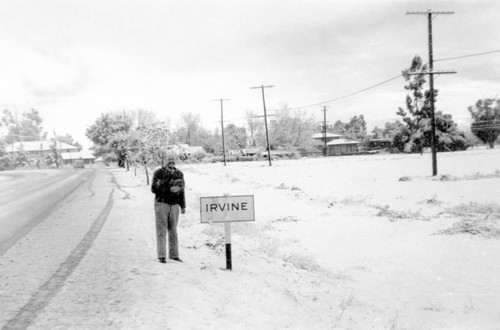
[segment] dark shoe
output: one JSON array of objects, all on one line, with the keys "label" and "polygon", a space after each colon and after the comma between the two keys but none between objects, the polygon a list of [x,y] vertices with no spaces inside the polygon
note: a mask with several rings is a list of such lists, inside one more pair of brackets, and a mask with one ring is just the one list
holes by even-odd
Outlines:
[{"label": "dark shoe", "polygon": [[166,263],[166,258],[162,257],[164,258],[158,258],[159,262],[162,263]]},{"label": "dark shoe", "polygon": [[184,262],[179,258],[170,258],[170,259],[180,262]]}]

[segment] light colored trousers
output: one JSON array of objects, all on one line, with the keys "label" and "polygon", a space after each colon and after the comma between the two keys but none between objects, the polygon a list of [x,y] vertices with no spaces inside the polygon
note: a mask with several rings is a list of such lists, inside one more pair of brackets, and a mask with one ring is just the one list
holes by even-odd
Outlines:
[{"label": "light colored trousers", "polygon": [[156,224],[157,246],[157,250],[158,258],[166,258],[166,234],[168,230],[169,255],[170,259],[179,257],[178,248],[178,242],[177,227],[180,209],[179,205],[172,205],[155,201],[155,214]]}]

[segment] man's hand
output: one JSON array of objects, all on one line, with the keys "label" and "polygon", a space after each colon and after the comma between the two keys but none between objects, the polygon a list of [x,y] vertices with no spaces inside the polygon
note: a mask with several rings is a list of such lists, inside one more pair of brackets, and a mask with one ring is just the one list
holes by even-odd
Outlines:
[{"label": "man's hand", "polygon": [[185,208],[181,208],[181,214],[185,214],[186,213],[186,209]]},{"label": "man's hand", "polygon": [[181,188],[177,186],[172,186],[170,189],[171,192],[175,193],[179,192]]}]

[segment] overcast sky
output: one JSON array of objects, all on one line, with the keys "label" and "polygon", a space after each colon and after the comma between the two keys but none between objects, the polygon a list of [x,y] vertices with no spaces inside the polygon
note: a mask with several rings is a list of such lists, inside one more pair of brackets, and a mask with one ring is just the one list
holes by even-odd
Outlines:
[{"label": "overcast sky", "polygon": [[[433,20],[434,60],[500,50],[500,1],[364,1],[272,0],[192,1],[148,0],[44,1],[2,0],[0,6],[0,107],[21,113],[34,108],[41,112],[47,132],[68,133],[85,146],[91,146],[84,136],[85,130],[101,114],[109,111],[142,109],[155,111],[162,120],[169,118],[175,124],[183,112],[200,113],[203,127],[211,129],[220,124],[220,104],[212,100],[222,98],[231,99],[224,104],[224,119],[242,127],[246,110],[263,111],[261,93],[250,86],[275,85],[266,91],[266,107],[271,110],[282,106],[301,107],[339,98],[395,77],[408,66],[416,53],[428,61],[427,17],[423,15],[406,15],[406,11],[454,11],[454,15],[438,15]],[[454,70],[459,74],[438,76],[434,82],[439,93],[436,108],[452,115],[459,125],[466,126],[470,121],[467,107],[481,98],[498,96],[500,89],[500,52],[434,63],[435,70]],[[368,91],[328,103],[327,119],[331,123],[364,114],[369,128],[397,119],[396,111],[405,101],[404,79],[399,78]],[[303,108],[321,121],[321,105]]]}]

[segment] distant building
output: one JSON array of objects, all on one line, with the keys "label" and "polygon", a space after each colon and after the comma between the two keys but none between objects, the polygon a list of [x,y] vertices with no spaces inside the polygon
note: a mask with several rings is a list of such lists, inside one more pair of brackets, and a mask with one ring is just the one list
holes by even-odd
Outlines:
[{"label": "distant building", "polygon": [[378,139],[370,139],[367,146],[369,150],[388,149],[392,148],[393,144],[393,139],[391,138],[380,138]]},{"label": "distant building", "polygon": [[[360,142],[346,139],[343,135],[335,134],[326,132],[326,155],[329,156],[350,155],[359,153],[359,148]],[[312,137],[315,141],[321,142],[317,144],[323,148],[324,148],[325,138],[325,133],[316,133]]]},{"label": "distant building", "polygon": [[327,143],[327,156],[331,156],[350,155],[357,154],[359,150],[359,146],[360,142],[359,141],[355,141],[344,139],[335,139]]},{"label": "distant building", "polygon": [[166,149],[173,153],[182,160],[184,160],[195,154],[205,152],[204,148],[200,146],[190,146],[187,144],[177,144],[173,145],[168,145]]},{"label": "distant building", "polygon": [[246,148],[241,150],[241,154],[244,156],[253,156],[257,155],[261,152],[260,149],[256,148]]},{"label": "distant building", "polygon": [[[8,154],[12,155],[12,154],[16,155],[18,152],[23,151],[35,157],[43,158],[47,156],[54,145],[54,141],[48,141],[32,141],[16,142],[5,147],[5,152]],[[78,147],[73,146],[63,142],[57,142],[56,149],[61,153],[67,153],[71,152],[75,153],[78,152]]]},{"label": "distant building", "polygon": [[96,158],[90,151],[81,151],[79,152],[69,152],[61,153],[61,157],[63,161],[64,164],[72,164],[77,160],[81,160],[86,164],[93,164]]},{"label": "distant building", "polygon": [[[342,135],[326,132],[326,141],[327,143],[333,140],[339,139],[343,139],[345,137]],[[325,139],[325,133],[316,133],[311,137],[315,140],[316,140],[320,141],[324,143]]]}]

